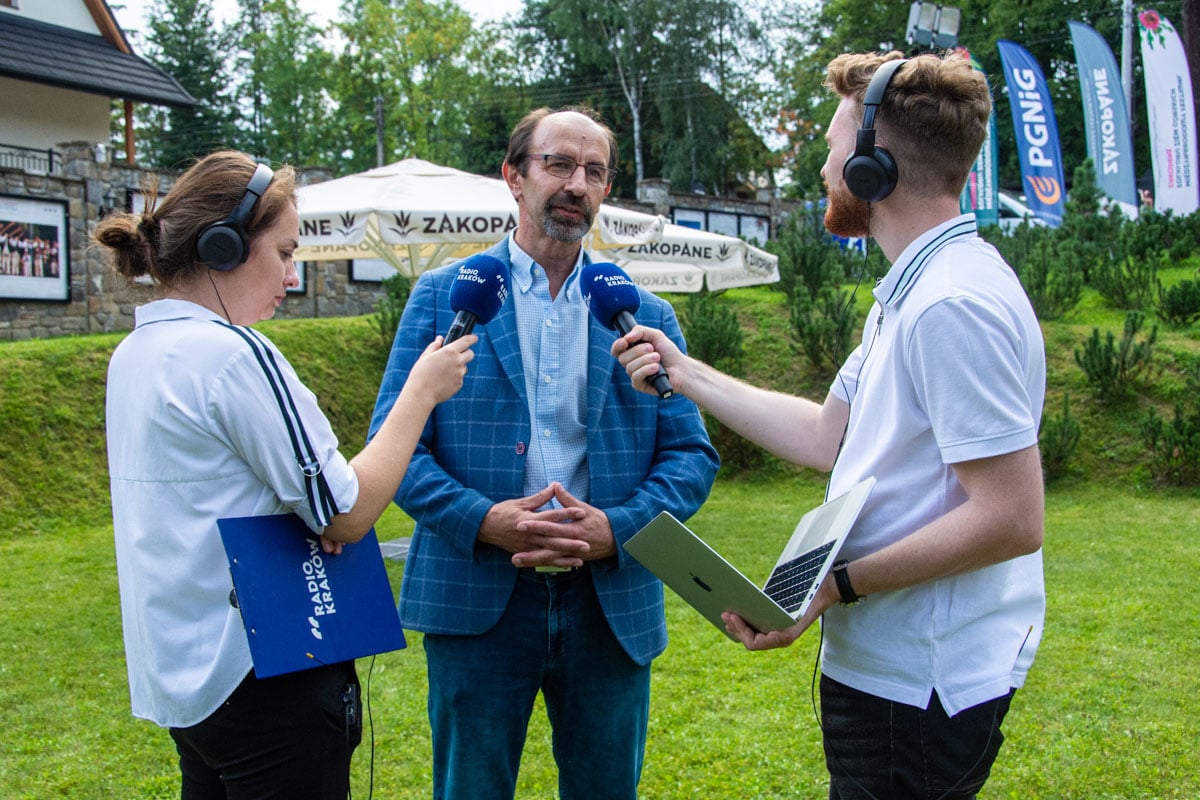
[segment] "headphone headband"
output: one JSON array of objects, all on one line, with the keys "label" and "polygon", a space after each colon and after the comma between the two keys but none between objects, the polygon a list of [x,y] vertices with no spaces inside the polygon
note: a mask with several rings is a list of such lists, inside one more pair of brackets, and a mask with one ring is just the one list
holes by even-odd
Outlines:
[{"label": "headphone headband", "polygon": [[875,115],[882,104],[887,87],[895,73],[906,63],[908,59],[898,59],[883,63],[875,72],[864,95],[863,103],[864,109],[863,129],[873,129]]},{"label": "headphone headband", "polygon": [[273,177],[273,171],[267,165],[259,163],[247,185],[244,195],[232,213],[225,219],[205,227],[198,237],[196,246],[198,259],[217,271],[230,271],[245,261],[249,254],[249,244],[246,226],[255,205],[267,189]]},{"label": "headphone headband", "polygon": [[244,226],[249,219],[253,208],[256,203],[266,191],[273,177],[273,171],[266,164],[258,163],[248,184],[243,199],[229,219],[231,223]]}]

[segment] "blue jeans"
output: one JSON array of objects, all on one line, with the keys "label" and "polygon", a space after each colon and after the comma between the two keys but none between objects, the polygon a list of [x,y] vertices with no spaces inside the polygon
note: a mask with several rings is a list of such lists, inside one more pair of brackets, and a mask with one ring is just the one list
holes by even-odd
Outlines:
[{"label": "blue jeans", "polygon": [[1004,739],[1000,728],[1016,690],[948,717],[935,691],[927,710],[893,702],[851,688],[822,675],[820,684],[822,725],[827,768],[831,776],[829,798],[835,800],[971,800],[984,785]]},{"label": "blue jeans", "polygon": [[634,800],[643,764],[649,710],[650,668],[633,662],[609,629],[587,568],[571,572],[543,573],[522,569],[506,611],[493,629],[479,636],[425,635],[429,685],[428,708],[432,731],[434,799],[439,800],[510,800],[514,797],[517,775],[529,721],[538,692],[542,692],[552,730],[553,753],[558,769],[561,800]]},{"label": "blue jeans", "polygon": [[252,671],[227,700],[205,720],[191,727],[169,729],[179,754],[182,779],[181,800],[223,800],[275,798],[282,800],[344,800],[349,793],[351,756],[362,735],[359,685],[353,661],[258,680]]}]

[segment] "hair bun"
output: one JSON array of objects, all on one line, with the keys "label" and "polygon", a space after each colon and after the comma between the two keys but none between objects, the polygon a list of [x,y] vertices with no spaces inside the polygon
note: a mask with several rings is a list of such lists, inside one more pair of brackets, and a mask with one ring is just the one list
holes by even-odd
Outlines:
[{"label": "hair bun", "polygon": [[157,249],[159,241],[159,223],[154,217],[148,214],[144,214],[141,218],[137,225],[138,231],[154,249]]}]

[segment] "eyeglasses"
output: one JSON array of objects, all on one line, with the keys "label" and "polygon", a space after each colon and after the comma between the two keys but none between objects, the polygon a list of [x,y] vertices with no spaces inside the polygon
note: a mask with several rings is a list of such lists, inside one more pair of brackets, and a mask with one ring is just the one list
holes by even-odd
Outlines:
[{"label": "eyeglasses", "polygon": [[579,167],[583,167],[587,183],[596,187],[603,187],[609,185],[619,170],[596,164],[589,163],[583,164],[570,157],[556,154],[527,154],[528,158],[543,161],[546,172],[557,178],[566,179],[571,178]]}]

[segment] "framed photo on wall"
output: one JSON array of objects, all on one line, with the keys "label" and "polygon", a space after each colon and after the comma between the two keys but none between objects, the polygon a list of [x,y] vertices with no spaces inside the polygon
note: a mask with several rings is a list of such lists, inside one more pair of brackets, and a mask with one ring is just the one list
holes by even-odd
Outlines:
[{"label": "framed photo on wall", "polygon": [[372,258],[370,259],[353,259],[350,263],[350,281],[355,282],[365,282],[378,283],[396,273],[396,269],[387,261],[381,258]]},{"label": "framed photo on wall", "polygon": [[69,265],[68,208],[67,201],[0,194],[0,298],[27,300],[67,302],[69,298]]}]

